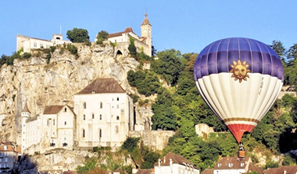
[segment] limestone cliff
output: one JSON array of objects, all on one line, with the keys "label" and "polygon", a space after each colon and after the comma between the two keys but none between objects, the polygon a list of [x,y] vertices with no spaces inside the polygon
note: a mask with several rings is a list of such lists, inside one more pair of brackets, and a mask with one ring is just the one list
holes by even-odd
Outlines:
[{"label": "limestone cliff", "polygon": [[[39,115],[43,110],[46,105],[56,105],[67,104],[73,107],[73,95],[81,90],[96,78],[105,78],[109,77],[113,78],[126,90],[128,94],[134,94],[138,92],[135,89],[130,87],[127,80],[127,72],[132,69],[134,70],[138,66],[139,62],[127,55],[116,55],[115,48],[109,45],[102,47],[98,45],[87,46],[82,44],[76,44],[79,56],[78,58],[59,47],[51,54],[50,64],[46,64],[46,54],[41,54],[36,51],[30,59],[14,59],[14,66],[3,65],[0,69],[0,122],[3,118],[0,134],[4,141],[16,141],[21,136],[18,136],[21,128],[20,123],[20,113],[25,103],[27,103],[32,116]],[[140,107],[136,104],[136,122],[143,125],[142,121],[153,115],[150,107]]]}]

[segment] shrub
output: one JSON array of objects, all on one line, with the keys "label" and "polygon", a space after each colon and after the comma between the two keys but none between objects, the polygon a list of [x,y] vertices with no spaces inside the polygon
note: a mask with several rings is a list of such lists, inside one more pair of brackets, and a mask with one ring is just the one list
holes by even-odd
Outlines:
[{"label": "shrub", "polygon": [[56,47],[57,46],[50,46],[50,52],[53,53],[55,51]]},{"label": "shrub", "polygon": [[71,54],[76,55],[77,53],[77,47],[71,44],[68,44],[67,47],[67,49]]},{"label": "shrub", "polygon": [[28,59],[32,56],[31,53],[25,52],[22,56],[23,58]]},{"label": "shrub", "polygon": [[108,33],[106,31],[102,30],[97,34],[97,39],[96,43],[100,45],[104,44],[103,43],[103,41],[108,39]]},{"label": "shrub", "polygon": [[131,153],[137,146],[137,144],[140,139],[141,138],[136,138],[128,137],[122,145],[122,147],[120,147],[124,150],[126,150]]}]

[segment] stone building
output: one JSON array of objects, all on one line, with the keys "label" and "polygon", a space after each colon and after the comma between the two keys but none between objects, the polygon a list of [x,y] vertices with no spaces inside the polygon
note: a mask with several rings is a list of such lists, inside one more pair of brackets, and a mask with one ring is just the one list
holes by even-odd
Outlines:
[{"label": "stone building", "polygon": [[77,116],[76,127],[76,139],[78,147],[92,147],[97,146],[120,147],[125,140],[130,130],[134,130],[133,104],[133,100],[117,82],[112,78],[103,78],[101,79],[97,79],[91,83],[83,89],[78,93],[74,95],[74,111]]},{"label": "stone building", "polygon": [[[108,35],[108,41],[110,41],[114,43],[117,43],[117,54],[123,54],[128,53],[128,47],[130,43],[130,37],[134,38],[134,42],[138,53],[142,51],[149,56],[152,56],[152,35],[151,33],[152,27],[147,17],[147,13],[145,13],[145,18],[141,25],[141,37],[136,34],[135,34],[131,27],[126,28],[123,32],[112,33]],[[95,41],[96,43],[96,38]]]},{"label": "stone building", "polygon": [[54,148],[62,148],[72,150],[73,148],[74,143],[75,123],[75,115],[73,111],[69,106],[65,105],[52,105],[50,106],[46,106],[43,113],[41,117],[42,133],[41,148],[41,152]]},{"label": "stone building", "polygon": [[16,148],[14,146],[2,143],[1,142],[0,149],[0,173],[9,171],[13,168],[15,163],[17,162],[18,156],[18,152]]},{"label": "stone building", "polygon": [[63,40],[63,35],[59,34],[53,34],[53,36],[51,40],[47,40],[36,38],[21,35],[17,35],[17,46],[16,51],[18,51],[22,48],[24,52],[29,52],[34,49],[49,48],[52,46],[61,45],[65,43],[68,44],[68,43],[72,43],[71,41]]},{"label": "stone building", "polygon": [[252,171],[255,171],[259,173],[261,173],[264,171],[260,168],[255,166],[252,162],[250,157],[241,158],[237,157],[222,157],[224,158],[220,158],[216,164],[213,170],[213,174],[239,174],[248,173]]},{"label": "stone building", "polygon": [[154,166],[154,170],[155,174],[182,174],[186,173],[193,174],[199,174],[200,172],[198,168],[194,166],[192,162],[189,161],[182,156],[170,152],[163,157],[163,158],[158,160],[158,162],[156,162]]}]

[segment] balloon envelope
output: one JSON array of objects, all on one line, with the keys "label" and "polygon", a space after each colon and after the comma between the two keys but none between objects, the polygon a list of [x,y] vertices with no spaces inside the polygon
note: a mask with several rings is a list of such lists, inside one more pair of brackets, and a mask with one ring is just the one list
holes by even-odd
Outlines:
[{"label": "balloon envelope", "polygon": [[194,67],[194,79],[200,94],[205,101],[219,119],[225,123],[233,134],[239,143],[244,132],[251,132],[269,110],[277,98],[282,86],[284,78],[284,72],[282,64],[276,52],[267,45],[259,41],[247,38],[226,38],[212,43],[205,47],[197,57]]}]

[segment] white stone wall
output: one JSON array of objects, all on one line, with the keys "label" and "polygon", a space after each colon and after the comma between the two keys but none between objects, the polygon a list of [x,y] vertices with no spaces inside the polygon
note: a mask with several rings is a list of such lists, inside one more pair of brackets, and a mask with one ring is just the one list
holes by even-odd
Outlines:
[{"label": "white stone wall", "polygon": [[38,144],[40,142],[41,138],[41,134],[40,123],[41,123],[39,118],[36,119],[36,120],[29,122],[26,123],[26,137],[25,148],[27,148],[33,145],[34,144]]},{"label": "white stone wall", "polygon": [[221,169],[223,170],[214,170],[214,174],[240,174],[245,173],[247,172],[243,169],[229,169],[231,170],[225,169]]},{"label": "white stone wall", "polygon": [[[95,94],[75,95],[74,99],[75,107],[75,112],[77,116],[77,122],[76,139],[78,142],[79,147],[107,146],[114,147],[120,147],[125,140],[128,134],[128,131],[133,129],[133,102],[131,98],[125,93],[116,93],[112,94],[105,93],[103,94]],[[86,103],[86,107],[84,110],[84,103]],[[100,103],[102,103],[102,107],[101,109]]]}]

